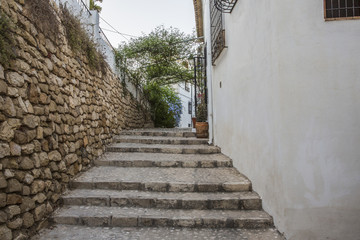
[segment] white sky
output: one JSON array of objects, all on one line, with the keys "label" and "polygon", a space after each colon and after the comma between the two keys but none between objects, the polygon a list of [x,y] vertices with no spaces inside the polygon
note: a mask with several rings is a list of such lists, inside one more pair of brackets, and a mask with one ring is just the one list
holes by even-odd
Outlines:
[{"label": "white sky", "polygon": [[[103,8],[100,16],[113,26],[119,32],[137,36],[151,32],[156,26],[163,25],[166,27],[175,27],[188,34],[192,33],[195,29],[195,18],[194,13],[193,0],[103,0],[103,3],[97,3]],[[119,43],[127,40],[121,35],[103,30],[114,47],[118,47]],[[105,23],[100,18],[100,26],[104,29],[113,30]]]}]

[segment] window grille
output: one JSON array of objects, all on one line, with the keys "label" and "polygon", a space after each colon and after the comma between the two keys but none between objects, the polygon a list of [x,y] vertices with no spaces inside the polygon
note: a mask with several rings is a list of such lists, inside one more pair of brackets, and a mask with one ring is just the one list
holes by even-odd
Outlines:
[{"label": "window grille", "polygon": [[325,18],[329,20],[342,19],[347,19],[360,18],[360,0],[324,0],[325,16]]},{"label": "window grille", "polygon": [[218,58],[222,51],[225,47],[225,33],[222,13],[216,6],[216,1],[218,0],[210,0],[210,10],[211,30],[211,41],[212,63],[214,64],[215,60]]},{"label": "window grille", "polygon": [[192,112],[192,103],[190,102],[188,102],[188,114],[190,114],[191,116]]},{"label": "window grille", "polygon": [[190,90],[188,83],[185,83],[185,89],[188,93]]},{"label": "window grille", "polygon": [[237,2],[237,0],[215,0],[215,4],[216,8],[217,8],[224,13],[231,13],[234,7]]}]

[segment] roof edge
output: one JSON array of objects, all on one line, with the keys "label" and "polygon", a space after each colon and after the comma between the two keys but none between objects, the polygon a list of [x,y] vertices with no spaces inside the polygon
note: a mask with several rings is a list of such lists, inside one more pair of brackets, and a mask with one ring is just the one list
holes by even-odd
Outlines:
[{"label": "roof edge", "polygon": [[202,0],[193,0],[195,13],[196,28],[197,32],[197,38],[204,37],[203,20],[203,7]]}]

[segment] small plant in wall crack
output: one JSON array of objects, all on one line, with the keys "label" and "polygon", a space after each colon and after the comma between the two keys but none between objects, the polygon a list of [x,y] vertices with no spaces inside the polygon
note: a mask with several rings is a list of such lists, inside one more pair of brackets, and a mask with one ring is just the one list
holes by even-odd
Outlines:
[{"label": "small plant in wall crack", "polygon": [[10,20],[4,13],[0,11],[0,64],[4,66],[4,67],[8,67],[11,59],[15,58],[15,53],[14,44],[15,42],[13,34],[14,29],[14,25]]},{"label": "small plant in wall crack", "polygon": [[59,20],[56,12],[49,0],[25,0],[25,4],[27,11],[27,16],[36,26],[42,33],[54,41],[55,41],[58,36],[59,30]]}]

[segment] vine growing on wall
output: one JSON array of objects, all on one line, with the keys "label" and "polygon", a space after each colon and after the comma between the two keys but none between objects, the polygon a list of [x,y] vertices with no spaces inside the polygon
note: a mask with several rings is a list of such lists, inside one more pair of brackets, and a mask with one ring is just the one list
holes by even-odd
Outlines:
[{"label": "vine growing on wall", "polygon": [[55,41],[59,34],[59,20],[56,13],[49,0],[26,0],[25,5],[28,12],[27,16],[41,32],[49,38]]},{"label": "vine growing on wall", "polygon": [[1,11],[0,12],[0,64],[4,66],[4,67],[8,67],[9,65],[10,60],[15,58],[15,52],[14,47],[15,41],[13,33],[14,29],[14,25],[6,15]]},{"label": "vine growing on wall", "polygon": [[101,71],[105,74],[106,65],[105,58],[102,53],[98,51],[94,42],[89,36],[84,28],[83,28],[79,19],[72,15],[68,9],[62,5],[60,5],[61,13],[61,20],[65,28],[66,37],[71,49],[77,54],[81,54],[85,55],[88,61],[89,65],[91,69]]}]

